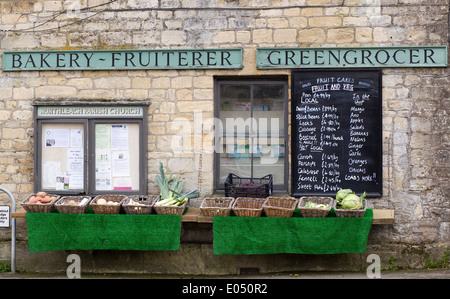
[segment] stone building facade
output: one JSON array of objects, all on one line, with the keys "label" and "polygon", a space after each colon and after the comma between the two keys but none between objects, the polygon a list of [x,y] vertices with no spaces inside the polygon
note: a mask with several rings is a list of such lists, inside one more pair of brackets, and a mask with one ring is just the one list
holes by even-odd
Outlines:
[{"label": "stone building facade", "polygon": [[[10,190],[18,202],[34,191],[34,103],[60,104],[77,103],[121,104],[148,101],[148,145],[147,184],[149,193],[158,193],[154,178],[157,173],[159,160],[169,171],[186,177],[187,188],[201,188],[201,197],[214,193],[212,140],[210,132],[195,129],[194,112],[200,112],[203,119],[214,117],[214,77],[290,76],[290,69],[257,69],[256,64],[256,47],[306,47],[447,46],[449,37],[449,5],[447,0],[316,0],[220,0],[122,1],[94,0],[48,1],[44,0],[10,1],[2,0],[0,4],[0,51],[162,49],[243,48],[243,68],[228,70],[209,69],[167,70],[89,70],[0,72],[0,185]],[[382,68],[383,115],[383,197],[369,200],[370,207],[395,210],[395,224],[374,226],[371,231],[367,252],[381,254],[383,265],[388,265],[390,257],[395,257],[400,266],[422,267],[426,258],[439,259],[448,250],[450,231],[449,181],[450,177],[449,134],[449,72],[447,67],[433,68]],[[58,267],[44,266],[37,261],[41,257],[60,259],[59,265],[65,265],[64,253],[27,253],[26,221],[18,218],[18,267],[29,271],[59,271]],[[218,266],[221,262],[212,258],[210,244],[184,244],[180,254],[200,253],[204,260],[193,259],[197,264],[192,271],[186,265],[181,272],[208,272],[207,267]],[[286,257],[277,257],[286,270],[339,268],[330,257],[314,258],[316,265],[294,255],[297,267],[289,264]],[[1,229],[0,260],[8,260],[10,231]],[[190,121],[192,126],[187,138],[180,137],[180,127],[176,122],[182,119]],[[365,255],[350,256],[358,261],[350,263],[357,268],[365,263]],[[180,144],[188,150],[180,151],[168,150]],[[156,272],[170,272],[152,262]],[[257,257],[254,263],[264,263],[264,257]],[[234,256],[232,260],[237,264],[244,261]],[[161,259],[164,253],[155,253]]]}]

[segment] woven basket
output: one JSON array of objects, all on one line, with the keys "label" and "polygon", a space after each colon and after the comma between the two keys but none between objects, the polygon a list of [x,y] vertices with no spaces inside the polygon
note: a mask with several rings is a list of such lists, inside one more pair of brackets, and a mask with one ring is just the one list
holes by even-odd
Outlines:
[{"label": "woven basket", "polygon": [[265,198],[259,198],[241,197],[237,197],[232,206],[232,209],[235,215],[238,216],[257,217],[261,216],[263,208],[263,204],[265,203],[267,199]]},{"label": "woven basket", "polygon": [[[92,207],[94,213],[97,214],[119,214],[120,212],[121,207],[123,200],[127,197],[124,195],[98,195],[90,202],[90,206]],[[102,198],[106,200],[107,201],[111,201],[120,203],[118,205],[102,204],[97,204],[97,201]]]},{"label": "woven basket", "polygon": [[[89,204],[92,199],[92,197],[84,196],[64,196],[59,199],[55,204],[55,206],[56,210],[60,213],[81,214],[87,213],[86,212]],[[88,201],[82,205],[80,205],[84,198],[88,198]],[[70,204],[69,203],[70,201],[74,201],[75,202],[79,204]]]},{"label": "woven basket", "polygon": [[[151,214],[153,211],[155,202],[158,200],[159,196],[155,195],[149,196],[137,195],[133,195],[135,196],[129,196],[123,201],[122,206],[126,214]],[[140,204],[138,205],[129,204],[131,200]]]},{"label": "woven basket", "polygon": [[154,207],[153,207],[156,213],[162,215],[182,215],[187,205],[188,201],[186,201],[180,206],[159,206],[155,204]]},{"label": "woven basket", "polygon": [[32,212],[39,213],[49,213],[53,212],[55,203],[60,197],[59,195],[47,194],[50,196],[56,197],[49,203],[28,203],[29,199],[33,196],[37,196],[35,194],[31,194],[24,200],[20,203],[25,210],[27,212],[34,213]]},{"label": "woven basket", "polygon": [[342,209],[336,208],[336,204],[335,202],[333,207],[335,211],[336,215],[336,217],[363,217],[365,213],[366,209],[366,199],[363,199],[363,209],[354,209],[356,210],[348,209]]},{"label": "woven basket", "polygon": [[291,197],[278,197],[272,196],[267,198],[267,201],[263,205],[263,209],[266,216],[271,217],[291,217],[298,203],[298,199]]},{"label": "woven basket", "polygon": [[[330,211],[333,205],[333,198],[331,197],[301,197],[298,204],[298,208],[300,212],[303,217],[326,217]],[[327,209],[319,208],[309,208],[305,207],[306,203],[308,202],[310,201],[316,204],[325,204],[329,206]]]},{"label": "woven basket", "polygon": [[230,214],[232,205],[234,201],[234,197],[206,197],[208,198],[204,198],[200,207],[200,215],[203,216],[229,216]]}]

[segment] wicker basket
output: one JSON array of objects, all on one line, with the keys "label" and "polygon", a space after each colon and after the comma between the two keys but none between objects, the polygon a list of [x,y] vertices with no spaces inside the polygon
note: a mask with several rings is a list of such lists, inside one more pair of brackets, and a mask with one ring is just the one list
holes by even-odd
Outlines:
[{"label": "wicker basket", "polygon": [[[61,213],[79,214],[83,214],[86,213],[89,204],[92,199],[92,197],[84,196],[63,196],[55,203],[55,207],[58,212]],[[87,202],[83,203],[81,206],[81,202],[86,198],[88,198]],[[69,204],[70,201],[74,201],[78,204]]]},{"label": "wicker basket", "polygon": [[269,217],[291,217],[298,203],[298,199],[291,197],[278,197],[272,196],[267,198],[267,201],[264,203],[263,208],[265,215]]},{"label": "wicker basket", "polygon": [[[300,212],[303,217],[326,217],[330,211],[333,205],[333,201],[334,201],[332,197],[301,197],[298,204],[298,208]],[[328,209],[320,208],[311,208],[305,207],[306,203],[311,201],[316,204],[324,204],[328,205]]]},{"label": "wicker basket", "polygon": [[261,216],[263,208],[264,203],[266,202],[267,198],[257,198],[241,197],[237,197],[232,206],[232,209],[235,215],[238,216],[257,217]]},{"label": "wicker basket", "polygon": [[336,217],[363,217],[365,213],[366,209],[366,199],[363,199],[363,209],[354,209],[356,210],[348,209],[342,209],[336,208],[336,204],[335,202],[333,207],[336,214]]},{"label": "wicker basket", "polygon": [[[151,214],[153,211],[155,202],[158,200],[159,196],[155,195],[147,196],[139,195],[135,195],[133,196],[129,196],[123,201],[122,206],[126,214]],[[132,199],[135,203],[136,202],[140,204],[138,205],[129,204]]]},{"label": "wicker basket", "polygon": [[154,207],[154,209],[157,214],[164,215],[182,215],[187,205],[188,201],[186,201],[180,206],[159,206],[155,204]]},{"label": "wicker basket", "polygon": [[33,196],[37,196],[34,194],[30,194],[26,199],[21,202],[22,207],[24,208],[26,212],[35,213],[49,213],[53,212],[55,203],[60,197],[59,195],[49,194],[47,195],[54,197],[56,197],[49,203],[28,203],[29,199]]},{"label": "wicker basket", "polygon": [[[120,212],[121,207],[123,200],[127,197],[124,195],[98,195],[90,202],[90,206],[92,207],[94,213],[97,214],[119,214]],[[120,203],[118,205],[104,204],[97,204],[98,200],[102,198],[106,200],[107,201],[111,201]]]},{"label": "wicker basket", "polygon": [[230,214],[231,208],[234,201],[234,198],[230,197],[206,197],[208,198],[204,198],[200,207],[200,215],[203,216],[229,216]]}]

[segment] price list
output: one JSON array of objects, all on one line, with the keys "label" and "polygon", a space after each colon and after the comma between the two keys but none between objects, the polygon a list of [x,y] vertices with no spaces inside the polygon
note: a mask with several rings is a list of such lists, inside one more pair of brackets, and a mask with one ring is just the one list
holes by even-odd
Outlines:
[{"label": "price list", "polygon": [[343,72],[335,71],[293,71],[292,80],[292,135],[292,196],[316,195],[334,195],[339,189],[348,188],[360,192],[366,191],[369,196],[380,196],[382,191],[381,184],[381,110],[380,71],[347,71]]}]

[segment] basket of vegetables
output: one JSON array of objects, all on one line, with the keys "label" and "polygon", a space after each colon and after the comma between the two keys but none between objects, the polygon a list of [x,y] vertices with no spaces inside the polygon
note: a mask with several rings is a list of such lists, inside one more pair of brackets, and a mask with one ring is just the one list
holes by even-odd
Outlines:
[{"label": "basket of vegetables", "polygon": [[263,206],[267,199],[265,198],[255,198],[243,197],[239,197],[237,198],[236,198],[232,206],[232,210],[236,216],[258,217],[261,216],[263,210]]},{"label": "basket of vegetables", "polygon": [[361,196],[357,196],[353,190],[349,189],[342,189],[337,192],[335,201],[334,205],[334,209],[337,217],[363,217],[365,213],[366,207],[366,191]]},{"label": "basket of vegetables", "polygon": [[63,196],[55,203],[55,207],[56,209],[59,213],[82,214],[86,213],[89,203],[92,199],[91,197],[85,196]]},{"label": "basket of vegetables", "polygon": [[242,197],[261,198],[265,198],[272,195],[273,187],[273,179],[271,173],[261,178],[250,178],[240,177],[232,173],[227,176],[225,183],[225,196],[228,197],[235,197],[233,198]]},{"label": "basket of vegetables", "polygon": [[132,195],[134,196],[129,196],[125,199],[124,200],[122,204],[122,207],[126,214],[152,214],[154,205],[159,198],[159,196],[155,195],[146,196],[140,195]]},{"label": "basket of vegetables", "polygon": [[280,197],[270,196],[263,205],[263,209],[266,216],[271,217],[291,217],[297,205],[298,199],[291,197]]},{"label": "basket of vegetables", "polygon": [[205,216],[229,216],[230,214],[232,205],[234,201],[234,198],[230,197],[208,197],[204,198],[201,205],[200,206],[200,215]]},{"label": "basket of vegetables", "polygon": [[303,217],[326,217],[330,211],[333,205],[333,197],[301,197],[298,204],[298,208],[300,213]]},{"label": "basket of vegetables", "polygon": [[160,189],[160,194],[159,199],[154,205],[154,211],[158,214],[182,215],[187,205],[189,199],[192,198],[198,197],[198,193],[197,190],[194,190],[184,193],[183,194],[184,182],[181,178],[170,175],[169,177],[165,175],[162,163],[160,161],[159,169],[160,173],[156,175],[156,181]]},{"label": "basket of vegetables", "polygon": [[48,194],[45,192],[37,192],[34,196],[34,194],[29,195],[26,199],[21,202],[22,207],[24,208],[26,212],[49,213],[53,212],[55,203],[61,196]]},{"label": "basket of vegetables", "polygon": [[114,195],[108,194],[110,195],[99,195],[94,198],[90,203],[90,205],[92,209],[95,214],[119,214],[120,212],[121,207],[123,200],[127,197],[124,195]]}]

